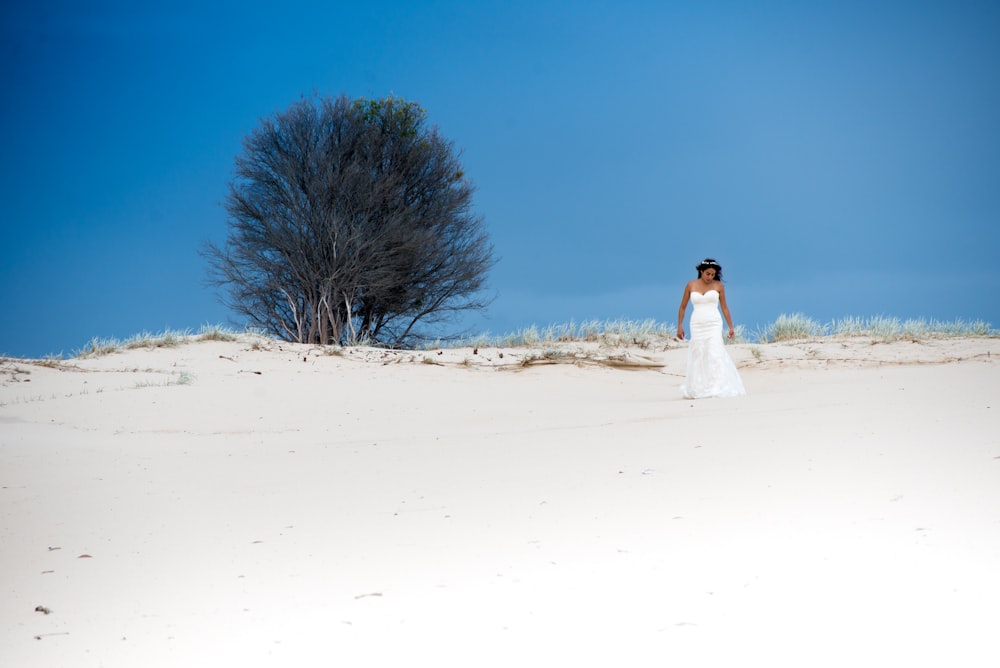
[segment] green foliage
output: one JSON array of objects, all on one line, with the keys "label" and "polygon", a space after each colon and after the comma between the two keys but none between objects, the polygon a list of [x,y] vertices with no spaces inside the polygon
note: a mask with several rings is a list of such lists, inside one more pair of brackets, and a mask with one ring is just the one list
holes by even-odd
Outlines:
[{"label": "green foliage", "polygon": [[378,128],[383,134],[396,136],[403,139],[412,139],[418,136],[422,126],[426,120],[426,110],[417,103],[404,100],[391,95],[381,99],[358,98],[352,102],[352,109],[367,125]]}]

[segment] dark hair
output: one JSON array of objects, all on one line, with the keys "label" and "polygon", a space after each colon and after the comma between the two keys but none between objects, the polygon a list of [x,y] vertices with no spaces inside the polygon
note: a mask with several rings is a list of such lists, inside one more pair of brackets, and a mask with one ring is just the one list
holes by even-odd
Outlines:
[{"label": "dark hair", "polygon": [[712,268],[716,270],[715,279],[721,282],[722,280],[722,267],[714,258],[706,258],[696,266],[699,279],[701,276],[704,269]]}]

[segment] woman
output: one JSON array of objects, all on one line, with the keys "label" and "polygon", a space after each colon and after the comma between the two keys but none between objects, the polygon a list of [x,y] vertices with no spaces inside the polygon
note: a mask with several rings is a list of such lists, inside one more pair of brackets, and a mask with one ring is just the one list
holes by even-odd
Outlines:
[{"label": "woman", "polygon": [[722,281],[722,268],[713,258],[707,258],[697,265],[698,278],[689,282],[685,287],[679,310],[677,335],[682,341],[685,335],[683,322],[689,300],[695,305],[690,319],[691,337],[688,349],[687,374],[680,391],[685,398],[729,397],[745,395],[745,390],[735,365],[725,349],[722,337],[722,319],[719,313],[719,306],[729,327],[728,335],[731,340],[736,335],[725,297],[725,291]]}]

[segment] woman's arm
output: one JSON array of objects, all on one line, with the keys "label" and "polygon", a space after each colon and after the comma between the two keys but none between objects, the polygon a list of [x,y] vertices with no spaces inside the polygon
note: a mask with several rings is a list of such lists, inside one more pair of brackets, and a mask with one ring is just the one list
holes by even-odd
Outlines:
[{"label": "woman's arm", "polygon": [[677,338],[683,340],[685,335],[683,327],[683,322],[690,295],[690,282],[685,287],[679,309],[678,315]]},{"label": "woman's arm", "polygon": [[735,337],[735,332],[730,312],[726,300],[724,287],[720,281],[718,288],[720,299],[720,306],[725,319],[729,327],[728,337],[732,339]]}]

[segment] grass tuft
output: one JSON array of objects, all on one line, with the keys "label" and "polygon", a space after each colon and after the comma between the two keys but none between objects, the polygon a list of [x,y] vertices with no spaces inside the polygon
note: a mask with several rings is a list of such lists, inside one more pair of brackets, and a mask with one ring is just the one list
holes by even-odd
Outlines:
[{"label": "grass tuft", "polygon": [[771,341],[781,341],[810,338],[824,335],[827,329],[815,320],[800,313],[782,314],[766,329],[766,340]]},{"label": "grass tuft", "polygon": [[208,341],[218,341],[229,342],[239,340],[241,333],[217,324],[213,325],[204,324],[199,330],[197,336],[197,340]]}]

